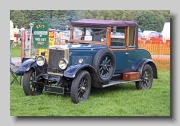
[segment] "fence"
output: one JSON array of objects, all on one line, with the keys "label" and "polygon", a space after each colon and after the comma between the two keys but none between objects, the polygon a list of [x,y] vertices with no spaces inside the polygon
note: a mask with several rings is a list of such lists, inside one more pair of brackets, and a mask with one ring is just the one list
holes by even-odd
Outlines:
[{"label": "fence", "polygon": [[151,53],[152,57],[152,58],[156,64],[157,65],[157,69],[162,70],[170,70],[170,41],[168,41],[165,43],[164,43],[157,41],[139,41],[139,47],[142,48],[146,49],[147,50]]}]

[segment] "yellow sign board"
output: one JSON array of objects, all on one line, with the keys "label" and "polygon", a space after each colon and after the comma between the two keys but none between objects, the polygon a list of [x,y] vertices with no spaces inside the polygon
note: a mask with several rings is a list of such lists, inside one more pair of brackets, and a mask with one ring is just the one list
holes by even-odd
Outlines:
[{"label": "yellow sign board", "polygon": [[49,38],[49,46],[53,46],[54,44],[55,39],[53,38]]},{"label": "yellow sign board", "polygon": [[47,60],[48,62],[48,49],[39,49],[39,55],[41,55],[41,52],[45,52],[45,57]]}]

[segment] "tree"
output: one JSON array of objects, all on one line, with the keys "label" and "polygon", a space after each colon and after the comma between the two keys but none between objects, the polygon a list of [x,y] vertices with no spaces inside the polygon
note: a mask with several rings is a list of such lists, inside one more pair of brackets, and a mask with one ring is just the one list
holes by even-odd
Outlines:
[{"label": "tree", "polygon": [[14,25],[14,26],[18,26],[20,28],[24,23],[25,25],[25,21],[26,22],[24,17],[24,13],[21,12],[21,10],[16,10],[12,11],[10,18],[12,21]]},{"label": "tree", "polygon": [[65,25],[70,25],[70,22],[73,21],[85,18],[90,19],[94,19],[113,20],[133,20],[137,22],[139,26],[142,30],[147,30],[162,31],[163,26],[165,22],[169,22],[170,20],[170,11],[166,10],[10,10],[10,18],[14,23],[14,25],[18,25],[18,27],[21,27],[21,25],[25,24],[26,28],[29,28],[29,23],[34,22],[48,22],[50,27],[65,27]]},{"label": "tree", "polygon": [[142,31],[147,30],[149,30],[160,31],[158,32],[162,31],[162,26],[164,23],[165,22],[164,18],[161,14],[156,12],[157,11],[142,11],[138,13],[134,20],[137,22]]}]

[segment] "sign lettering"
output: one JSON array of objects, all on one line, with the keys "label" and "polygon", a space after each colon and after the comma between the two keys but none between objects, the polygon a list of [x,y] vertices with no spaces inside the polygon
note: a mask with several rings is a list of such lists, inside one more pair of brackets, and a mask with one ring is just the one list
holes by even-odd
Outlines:
[{"label": "sign lettering", "polygon": [[34,44],[34,48],[43,49],[48,49],[49,47],[49,30],[48,23],[44,22],[35,22],[33,26],[33,32],[34,30],[33,34]]},{"label": "sign lettering", "polygon": [[40,25],[36,25],[37,30],[39,28],[45,28],[45,25],[39,24]]},{"label": "sign lettering", "polygon": [[48,31],[34,31],[34,35],[48,35]]}]

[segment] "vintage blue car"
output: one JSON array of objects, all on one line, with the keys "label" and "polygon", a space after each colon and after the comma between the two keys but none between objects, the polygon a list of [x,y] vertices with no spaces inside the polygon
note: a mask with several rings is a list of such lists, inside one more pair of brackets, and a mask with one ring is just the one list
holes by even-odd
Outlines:
[{"label": "vintage blue car", "polygon": [[[151,57],[151,54],[146,50],[138,47],[138,24],[133,21],[120,21],[108,20],[86,19],[71,22],[70,35],[70,39],[64,44],[56,45],[49,47],[48,54],[48,61],[43,54],[34,59],[27,60],[22,64],[21,68],[23,68],[24,74],[22,84],[23,82],[23,90],[26,95],[35,95],[40,94],[44,91],[45,92],[55,93],[59,94],[70,93],[71,99],[73,103],[78,103],[87,100],[89,95],[90,95],[91,87],[99,88],[103,88],[114,85],[127,83],[134,82],[137,89],[144,89],[146,90],[151,88],[154,79],[158,78],[156,66]],[[112,34],[117,34],[116,33],[122,33],[125,37],[111,37]],[[79,35],[79,30],[83,31],[82,32],[82,36]]]}]

